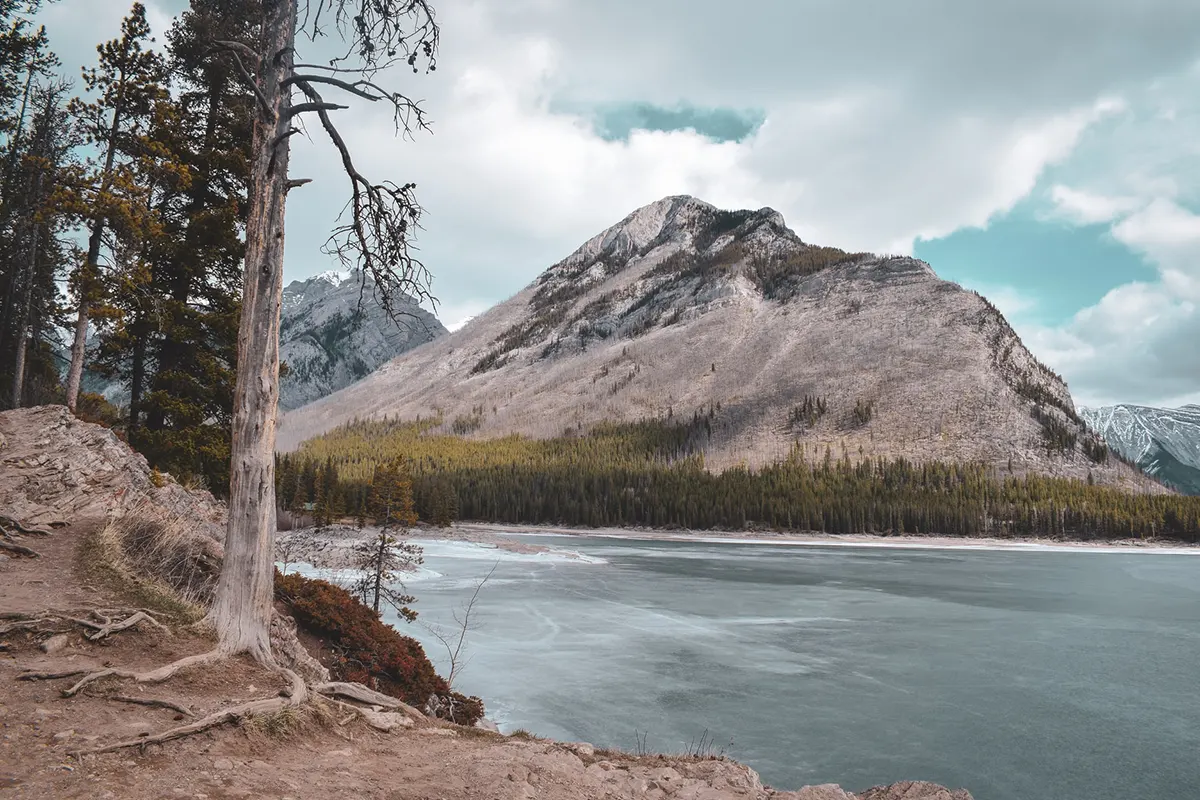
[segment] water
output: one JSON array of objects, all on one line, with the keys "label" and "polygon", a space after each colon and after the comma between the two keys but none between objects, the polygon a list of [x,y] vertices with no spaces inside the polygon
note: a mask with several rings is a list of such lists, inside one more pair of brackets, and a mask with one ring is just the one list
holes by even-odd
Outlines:
[{"label": "water", "polygon": [[[969,788],[978,800],[1026,800],[1037,797],[1089,800],[1200,796],[1200,557],[1174,555],[837,548],[541,537],[529,540],[581,553],[587,560],[513,554],[476,545],[426,541],[426,570],[410,583],[423,621],[446,623],[494,563],[497,571],[482,593],[467,650],[471,659],[455,688],[481,696],[505,731],[521,727],[549,737],[633,749],[640,731],[652,750],[683,751],[706,730],[729,755],[754,767],[768,784],[786,788],[836,781],[852,790],[903,779],[922,779]],[[446,664],[444,651],[419,624],[397,625],[423,642],[440,669]]]}]

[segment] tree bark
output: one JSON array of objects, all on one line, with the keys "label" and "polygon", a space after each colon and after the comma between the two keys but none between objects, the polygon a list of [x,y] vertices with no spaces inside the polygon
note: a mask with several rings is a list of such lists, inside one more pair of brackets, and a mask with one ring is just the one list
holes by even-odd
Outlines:
[{"label": "tree bark", "polygon": [[140,418],[145,379],[145,359],[148,336],[144,319],[141,311],[136,322],[136,329],[132,360],[130,383],[129,430],[131,437],[137,432],[140,426]]},{"label": "tree bark", "polygon": [[253,137],[249,211],[232,430],[230,497],[224,561],[209,618],[218,632],[220,650],[227,653],[247,652],[259,662],[274,664],[268,640],[273,596],[273,564],[276,521],[274,469],[279,362],[279,327],[284,249],[284,218],[287,183],[290,93],[281,83],[291,75],[298,0],[265,0],[263,11],[263,53],[257,86],[267,103],[257,105]]},{"label": "tree bark", "polygon": [[[21,407],[24,382],[24,376],[29,339],[30,319],[32,310],[33,288],[33,279],[36,273],[36,264],[38,255],[39,235],[38,226],[34,223],[31,227],[31,238],[26,271],[25,297],[16,342],[16,354],[13,378],[12,395],[12,409]],[[40,193],[41,177],[40,173],[35,183],[35,199]]]},{"label": "tree bark", "polygon": [[[79,288],[80,298],[66,392],[66,404],[73,414],[76,409],[82,375],[91,297],[99,270],[99,255],[106,223],[105,215],[99,214],[93,222],[89,237],[87,253]],[[104,168],[101,177],[100,194],[107,192],[110,186],[117,148],[117,140],[122,120],[125,87],[123,75],[110,129]]]}]

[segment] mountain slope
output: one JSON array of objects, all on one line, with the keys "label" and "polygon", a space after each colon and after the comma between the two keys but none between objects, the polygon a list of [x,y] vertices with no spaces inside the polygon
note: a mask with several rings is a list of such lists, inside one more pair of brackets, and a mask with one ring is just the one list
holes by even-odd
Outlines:
[{"label": "mountain slope", "polygon": [[[368,379],[282,417],[278,442],[283,451],[354,417],[442,415],[445,426],[482,437],[517,432],[542,437],[585,428],[601,420],[711,417],[706,459],[710,467],[756,466],[784,459],[796,441],[811,455],[904,457],[916,460],[984,460],[1003,468],[1084,477],[1091,471],[1099,481],[1147,486],[1146,478],[1114,460],[1096,464],[1082,453],[1086,436],[1064,383],[1029,354],[998,311],[980,296],[937,278],[927,264],[910,258],[852,254],[802,243],[774,210],[728,212],[682,195],[648,205],[592,239],[521,291],[452,334],[391,361]],[[805,397],[823,399],[824,415],[805,406]]]},{"label": "mountain slope", "polygon": [[1097,408],[1080,408],[1079,415],[1116,451],[1154,477],[1187,494],[1200,495],[1200,405],[1187,405],[1177,409],[1167,409],[1123,404]]},{"label": "mountain slope", "polygon": [[[373,296],[374,284],[369,275],[363,287],[361,272],[346,273],[325,273],[304,281],[294,281],[284,289],[280,328],[280,357],[289,366],[289,373],[281,380],[280,404],[283,409],[294,408],[326,395],[368,375],[381,364],[410,349],[445,334],[447,329],[432,315],[407,296],[393,305],[399,322],[391,320]],[[360,290],[363,298],[361,313],[359,309]]]}]

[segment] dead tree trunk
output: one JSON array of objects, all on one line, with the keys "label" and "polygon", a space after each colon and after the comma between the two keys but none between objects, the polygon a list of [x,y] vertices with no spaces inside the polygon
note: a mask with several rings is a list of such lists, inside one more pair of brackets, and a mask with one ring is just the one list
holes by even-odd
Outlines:
[{"label": "dead tree trunk", "polygon": [[273,566],[276,519],[274,480],[274,453],[279,364],[279,332],[284,250],[284,219],[292,110],[286,80],[291,76],[297,13],[296,0],[268,0],[264,3],[263,56],[258,68],[256,116],[253,137],[249,211],[232,432],[230,498],[224,561],[209,618],[218,632],[220,650],[227,653],[246,652],[262,663],[274,663],[270,652],[269,631],[273,594]]},{"label": "dead tree trunk", "polygon": [[[16,343],[17,347],[12,386],[12,408],[21,408],[24,383],[24,377],[29,339],[33,292],[33,279],[36,273],[40,230],[38,224],[32,224],[27,265],[26,269],[25,294]],[[40,173],[35,184],[35,199],[40,193],[41,177]]]},{"label": "dead tree trunk", "polygon": [[[87,331],[90,320],[91,297],[98,279],[100,250],[106,225],[106,218],[101,213],[93,221],[89,237],[86,258],[79,280],[79,304],[66,389],[66,404],[72,412],[76,410],[84,363]],[[119,103],[113,114],[100,190],[101,195],[108,191],[113,173],[118,137],[122,120],[122,110]]]}]

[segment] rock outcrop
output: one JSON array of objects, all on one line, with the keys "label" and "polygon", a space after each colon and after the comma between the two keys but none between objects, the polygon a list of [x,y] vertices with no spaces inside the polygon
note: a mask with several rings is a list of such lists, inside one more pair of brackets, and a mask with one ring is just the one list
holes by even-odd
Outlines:
[{"label": "rock outcrop", "polygon": [[324,273],[304,281],[294,281],[284,289],[280,328],[280,356],[290,369],[280,382],[280,408],[290,409],[323,397],[364,377],[394,357],[448,333],[440,321],[408,295],[392,300],[394,319],[389,317],[376,296],[375,284],[369,275],[353,271],[346,273]]},{"label": "rock outcrop", "polygon": [[5,508],[7,515],[35,524],[120,515],[142,503],[187,521],[192,529],[215,544],[214,554],[220,557],[225,525],[225,507],[207,491],[186,489],[168,475],[152,471],[144,457],[134,451],[108,428],[76,419],[65,406],[42,406],[0,412],[0,508]]},{"label": "rock outcrop", "polygon": [[[1065,382],[1033,357],[1000,313],[980,295],[938,278],[928,264],[911,258],[854,254],[804,243],[773,209],[728,212],[690,197],[669,197],[638,210],[583,245],[513,297],[453,333],[396,358],[364,380],[282,417],[278,442],[283,452],[352,418],[442,416],[447,431],[460,419],[480,438],[516,433],[547,438],[609,420],[682,419],[714,413],[704,456],[710,468],[765,465],[784,458],[798,441],[819,458],[828,446],[835,456],[990,462],[1005,474],[1029,471],[1074,477],[1149,491],[1163,491],[1124,463],[1095,463],[1087,454],[1094,437],[1077,417]],[[792,413],[809,397],[823,399],[828,413],[801,424]]]}]

